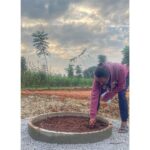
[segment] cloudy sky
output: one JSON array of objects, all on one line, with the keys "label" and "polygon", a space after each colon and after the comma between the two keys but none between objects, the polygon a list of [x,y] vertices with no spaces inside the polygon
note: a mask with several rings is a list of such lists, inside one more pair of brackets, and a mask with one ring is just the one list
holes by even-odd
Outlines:
[{"label": "cloudy sky", "polygon": [[32,40],[32,33],[38,30],[43,30],[48,33],[49,41],[49,46],[48,50],[50,54],[48,57],[49,71],[56,73],[65,73],[64,69],[68,66],[70,59],[78,55],[85,49],[87,50],[82,56],[75,61],[74,65],[80,65],[84,69],[91,66],[96,65],[98,61],[97,56],[101,54],[106,55],[109,61],[116,62],[121,62],[122,56],[121,51],[125,45],[128,45],[129,35],[129,4],[128,0],[21,0],[21,33],[22,31],[21,40],[21,55],[26,57],[28,63],[32,66],[38,66],[45,62],[40,58],[36,56],[36,51],[33,45]]}]

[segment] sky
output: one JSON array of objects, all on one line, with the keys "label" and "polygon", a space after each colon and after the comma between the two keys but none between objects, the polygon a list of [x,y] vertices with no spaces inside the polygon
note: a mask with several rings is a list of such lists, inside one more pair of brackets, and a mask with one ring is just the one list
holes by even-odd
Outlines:
[{"label": "sky", "polygon": [[121,62],[122,58],[121,50],[127,45],[129,45],[129,0],[31,0],[21,0],[21,55],[25,57],[28,65],[32,68],[36,68],[40,66],[45,63],[43,58],[36,55],[36,50],[33,46],[33,39],[32,34],[38,30],[44,30],[48,35],[49,49],[48,47],[49,55],[47,58],[49,70],[52,73],[60,74],[64,74],[67,72],[65,70],[70,62],[69,59],[78,56],[86,48],[86,52],[81,56],[72,64],[76,65],[80,65],[83,70],[91,66],[96,66],[98,63],[97,55],[106,55],[108,61],[115,62]]}]

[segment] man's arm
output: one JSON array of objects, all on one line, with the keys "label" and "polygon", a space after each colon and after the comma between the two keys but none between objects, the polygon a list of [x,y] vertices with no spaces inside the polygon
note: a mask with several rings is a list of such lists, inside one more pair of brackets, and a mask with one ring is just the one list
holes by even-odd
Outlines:
[{"label": "man's arm", "polygon": [[99,95],[101,91],[100,85],[94,78],[93,82],[91,94],[90,109],[90,117],[91,119],[95,119],[96,117],[97,111],[98,101]]},{"label": "man's arm", "polygon": [[113,90],[112,88],[112,91],[110,91],[106,92],[102,99],[102,100],[106,101],[113,98],[117,93],[124,89],[125,89],[126,83],[126,74],[123,68],[120,68],[118,74],[118,83],[117,88],[116,86]]}]

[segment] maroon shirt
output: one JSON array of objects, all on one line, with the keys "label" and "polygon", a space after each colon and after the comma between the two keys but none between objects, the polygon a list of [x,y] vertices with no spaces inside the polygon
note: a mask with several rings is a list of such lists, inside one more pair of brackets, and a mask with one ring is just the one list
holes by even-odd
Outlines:
[{"label": "maroon shirt", "polygon": [[[108,92],[104,95],[103,100],[106,101],[112,98],[116,94],[124,89],[125,89],[126,85],[126,78],[129,72],[129,69],[127,65],[118,63],[106,63],[102,65],[110,72],[110,79],[109,83],[110,87]],[[98,102],[100,93],[101,95],[101,88],[102,88],[100,84],[94,78],[93,82],[91,94],[90,111],[90,118],[94,118],[96,117]]]}]

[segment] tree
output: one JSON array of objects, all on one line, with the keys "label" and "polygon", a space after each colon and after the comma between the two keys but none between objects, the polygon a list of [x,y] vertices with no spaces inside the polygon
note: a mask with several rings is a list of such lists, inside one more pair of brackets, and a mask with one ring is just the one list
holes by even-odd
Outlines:
[{"label": "tree", "polygon": [[76,71],[76,76],[78,77],[82,77],[82,70],[80,66],[78,64],[75,69]]},{"label": "tree", "polygon": [[107,62],[106,61],[106,56],[104,55],[98,55],[98,60],[99,64]]},{"label": "tree", "polygon": [[68,77],[73,77],[74,75],[74,70],[73,65],[69,64],[68,68],[66,69]]},{"label": "tree", "polygon": [[22,55],[21,60],[21,73],[25,73],[23,72],[27,71],[27,68],[25,56],[24,58]]},{"label": "tree", "polygon": [[94,73],[96,69],[96,66],[91,66],[93,67],[90,67],[87,69],[83,71],[83,74],[85,78],[93,78],[94,77]]},{"label": "tree", "polygon": [[48,49],[48,40],[47,42],[48,38],[48,34],[43,31],[38,31],[32,34],[33,40],[33,45],[36,49],[36,52],[38,56],[44,55],[45,63],[47,68],[47,72],[48,72],[48,68],[47,59],[46,57],[49,53],[47,49]]},{"label": "tree", "polygon": [[125,46],[123,50],[122,51],[123,56],[122,63],[122,64],[126,64],[129,65],[129,46]]}]

